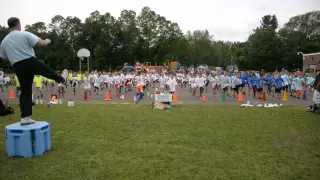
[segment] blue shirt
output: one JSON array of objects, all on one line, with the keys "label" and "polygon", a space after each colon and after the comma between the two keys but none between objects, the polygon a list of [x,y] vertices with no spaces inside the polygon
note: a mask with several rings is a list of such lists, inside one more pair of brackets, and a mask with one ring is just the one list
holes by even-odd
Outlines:
[{"label": "blue shirt", "polygon": [[236,85],[241,85],[242,83],[241,79],[240,79],[236,77],[235,77],[233,81],[233,84]]},{"label": "blue shirt", "polygon": [[33,34],[29,32],[24,31],[20,31],[14,30],[9,33],[3,40],[0,47],[0,57],[7,59],[10,61],[11,65],[13,65],[18,62],[32,57],[35,57],[35,53],[33,48],[40,39],[40,38]]},{"label": "blue shirt", "polygon": [[307,80],[306,84],[308,85],[312,85],[315,79],[312,77],[308,77],[306,78]]},{"label": "blue shirt", "polygon": [[296,90],[302,90],[303,89],[302,82],[304,81],[303,78],[300,78],[298,77],[293,79],[294,85]]},{"label": "blue shirt", "polygon": [[252,84],[252,82],[253,78],[250,76],[247,77],[247,82],[248,84]]},{"label": "blue shirt", "polygon": [[275,81],[275,88],[278,89],[282,88],[282,85],[283,79],[279,78],[276,78]]},{"label": "blue shirt", "polygon": [[267,76],[266,79],[266,83],[269,87],[271,85],[273,80],[272,76]]},{"label": "blue shirt", "polygon": [[241,80],[244,85],[245,82],[246,84],[247,78],[246,74],[241,74]]},{"label": "blue shirt", "polygon": [[252,88],[253,86],[254,88],[257,84],[257,79],[255,78],[254,77],[251,81]]},{"label": "blue shirt", "polygon": [[289,79],[287,75],[285,74],[283,75],[281,75],[281,77],[283,80],[284,85],[288,85],[289,83]]},{"label": "blue shirt", "polygon": [[262,78],[258,78],[257,80],[258,88],[261,89],[263,88],[263,79]]}]

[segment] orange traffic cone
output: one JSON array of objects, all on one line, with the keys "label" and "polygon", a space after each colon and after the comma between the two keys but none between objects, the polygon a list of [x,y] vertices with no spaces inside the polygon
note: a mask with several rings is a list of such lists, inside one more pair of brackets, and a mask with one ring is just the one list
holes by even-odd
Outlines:
[{"label": "orange traffic cone", "polygon": [[15,97],[13,89],[11,89],[10,92],[9,99],[15,99]]},{"label": "orange traffic cone", "polygon": [[282,100],[285,101],[289,100],[287,98],[287,94],[285,90],[284,92]]},{"label": "orange traffic cone", "polygon": [[240,90],[238,97],[238,102],[243,102],[244,101],[243,98],[242,92]]},{"label": "orange traffic cone", "polygon": [[264,90],[262,98],[263,101],[267,101],[266,92]]},{"label": "orange traffic cone", "polygon": [[203,95],[202,98],[202,102],[206,102],[206,96]]},{"label": "orange traffic cone", "polygon": [[90,99],[88,99],[87,91],[85,91],[84,94],[84,99],[82,100],[86,101]]},{"label": "orange traffic cone", "polygon": [[106,93],[105,101],[110,101],[111,100],[110,93],[108,90]]},{"label": "orange traffic cone", "polygon": [[178,98],[176,94],[176,92],[174,92],[173,97],[173,102],[176,103],[178,102]]}]

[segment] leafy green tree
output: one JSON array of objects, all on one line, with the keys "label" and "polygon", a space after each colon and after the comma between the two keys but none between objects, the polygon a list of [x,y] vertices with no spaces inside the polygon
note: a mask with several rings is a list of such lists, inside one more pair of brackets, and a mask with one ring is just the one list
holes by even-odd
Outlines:
[{"label": "leafy green tree", "polygon": [[[255,28],[253,34],[251,34],[246,42],[215,41],[212,35],[206,30],[197,30],[183,34],[178,24],[169,20],[153,11],[148,7],[144,7],[139,14],[131,10],[123,10],[119,18],[115,18],[109,13],[102,14],[98,11],[94,11],[83,21],[76,17],[71,16],[65,17],[57,15],[52,18],[50,24],[39,22],[26,26],[25,30],[33,33],[43,38],[48,38],[52,40],[52,44],[44,48],[35,48],[37,57],[53,68],[59,70],[66,68],[74,70],[79,70],[79,60],[76,55],[78,50],[82,48],[87,48],[91,53],[90,68],[99,70],[120,69],[126,61],[133,65],[138,59],[141,63],[147,61],[159,65],[168,60],[178,61],[183,65],[189,67],[196,67],[203,64],[226,67],[227,65],[236,64],[243,70],[250,69],[254,69],[258,70],[262,69],[270,71],[277,69],[285,68],[290,70],[302,67],[302,59],[296,52],[312,53],[320,51],[320,11],[314,11],[293,17],[279,30],[277,17],[274,15],[266,15],[261,18],[259,26]],[[8,30],[5,26],[0,26],[0,41],[8,34]],[[10,67],[9,63],[0,61],[0,67],[8,69]],[[87,68],[87,62],[83,61],[82,65],[83,70]]]}]

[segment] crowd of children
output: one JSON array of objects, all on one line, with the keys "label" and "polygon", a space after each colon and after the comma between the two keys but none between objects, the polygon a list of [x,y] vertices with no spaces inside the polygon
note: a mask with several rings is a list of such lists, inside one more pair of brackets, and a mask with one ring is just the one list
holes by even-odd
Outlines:
[{"label": "crowd of children", "polygon": [[[133,91],[134,87],[143,87],[136,90],[137,92],[147,90],[151,87],[159,86],[160,90],[174,93],[178,84],[183,88],[188,88],[193,97],[199,92],[201,100],[204,90],[210,90],[215,95],[218,90],[224,92],[226,96],[236,98],[240,92],[251,97],[251,93],[254,98],[262,98],[264,92],[273,97],[280,99],[284,91],[294,98],[302,99],[303,92],[312,93],[313,89],[312,86],[315,80],[315,74],[307,73],[303,75],[300,71],[294,73],[285,71],[269,73],[250,71],[232,72],[222,71],[204,71],[200,73],[196,73],[191,74],[179,72],[173,73],[169,71],[161,73],[154,72],[150,73],[144,72],[99,72],[95,71],[90,73],[86,72],[82,74],[65,70],[59,73],[69,82],[65,85],[61,84],[57,84],[52,80],[43,77],[38,75],[34,76],[34,85],[36,89],[35,98],[43,98],[43,91],[47,91],[51,93],[57,93],[59,99],[64,98],[66,88],[71,87],[75,96],[78,88],[83,88],[90,95],[93,93],[98,94],[105,89],[109,91],[114,88],[116,92],[116,97],[120,98],[124,94],[129,91]],[[0,85],[2,92],[4,87],[8,87],[11,82],[10,78],[0,74]],[[17,88],[17,96],[20,89],[18,80],[15,76],[14,80]]]}]

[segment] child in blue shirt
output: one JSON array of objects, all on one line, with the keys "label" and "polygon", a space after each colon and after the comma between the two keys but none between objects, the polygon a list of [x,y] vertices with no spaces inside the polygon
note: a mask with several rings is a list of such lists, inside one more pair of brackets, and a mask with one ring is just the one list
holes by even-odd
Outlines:
[{"label": "child in blue shirt", "polygon": [[247,78],[248,92],[249,97],[250,95],[250,94],[252,87],[252,81],[253,79],[250,73],[248,73]]},{"label": "child in blue shirt", "polygon": [[261,98],[262,98],[263,92],[262,94],[263,90],[263,78],[261,78],[262,76],[261,74],[259,78],[257,78],[258,93],[258,97]]},{"label": "child in blue shirt", "polygon": [[270,76],[269,72],[266,77],[266,82],[267,92],[269,95],[271,91],[271,87],[273,80],[272,76]]},{"label": "child in blue shirt", "polygon": [[241,93],[242,91],[244,95],[245,94],[244,89],[245,85],[247,82],[247,76],[243,71],[240,76],[241,82],[242,82],[241,87]]},{"label": "child in blue shirt", "polygon": [[314,77],[313,77],[309,74],[307,74],[306,82],[307,90],[310,94],[312,89],[313,88],[311,88],[314,83],[315,79]]},{"label": "child in blue shirt", "polygon": [[294,82],[296,92],[296,96],[293,97],[297,97],[299,100],[302,94],[304,82],[304,79],[303,79],[301,74],[300,74],[298,75],[293,79],[292,78],[292,82]]},{"label": "child in blue shirt", "polygon": [[256,93],[258,89],[258,83],[256,75],[254,73],[252,80],[251,79],[251,84],[253,91],[253,97],[256,98]]},{"label": "child in blue shirt", "polygon": [[234,98],[236,98],[239,93],[239,89],[242,83],[240,76],[240,74],[237,74],[232,81],[232,87],[234,91]]},{"label": "child in blue shirt", "polygon": [[280,100],[281,91],[283,87],[283,79],[279,77],[277,76],[279,75],[275,75],[274,82],[275,80],[275,92],[277,95]]}]

